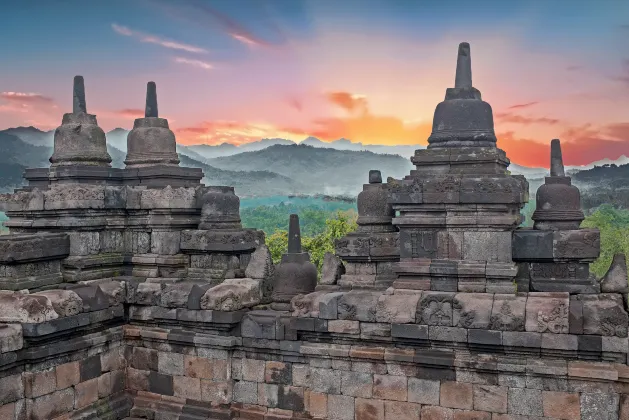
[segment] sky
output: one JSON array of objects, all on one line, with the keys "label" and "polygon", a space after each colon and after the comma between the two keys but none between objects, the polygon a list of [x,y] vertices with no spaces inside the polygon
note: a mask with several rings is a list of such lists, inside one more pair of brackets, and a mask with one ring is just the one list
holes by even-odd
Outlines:
[{"label": "sky", "polygon": [[343,138],[366,144],[427,144],[435,107],[444,97],[446,88],[453,87],[458,43],[470,42],[474,85],[493,108],[498,147],[504,149],[514,164],[548,167],[550,139],[561,138],[565,164],[580,165],[605,158],[614,159],[629,153],[629,2],[622,0],[438,0],[42,0],[2,0],[0,34],[0,129],[29,125],[45,130],[55,129],[72,106],[72,79],[77,74],[85,77],[88,113],[96,114],[102,129],[132,128],[134,119],[143,116],[147,81],[157,82],[160,117],[167,118],[181,144],[241,144],[265,138],[283,138],[300,141],[311,135],[327,142]]}]

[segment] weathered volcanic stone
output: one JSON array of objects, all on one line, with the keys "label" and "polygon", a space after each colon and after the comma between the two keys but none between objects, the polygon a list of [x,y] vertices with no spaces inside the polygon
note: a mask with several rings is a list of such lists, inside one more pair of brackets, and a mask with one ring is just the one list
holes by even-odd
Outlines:
[{"label": "weathered volcanic stone", "polygon": [[610,293],[614,292],[619,293],[625,293],[629,292],[629,283],[626,259],[625,253],[616,253],[614,257],[609,269],[601,281],[601,291],[604,293]]},{"label": "weathered volcanic stone", "polygon": [[42,291],[32,295],[35,296],[44,296],[49,299],[55,311],[61,317],[73,316],[83,311],[83,303],[80,297],[74,292],[70,290],[50,290],[48,291]]},{"label": "weathered volcanic stone", "polygon": [[74,80],[73,103],[73,112],[64,114],[61,126],[56,129],[54,135],[54,151],[50,159],[51,167],[71,165],[84,165],[109,167],[112,160],[107,150],[105,133],[98,125],[95,115],[87,114],[86,106],[84,81],[82,76],[76,76]]},{"label": "weathered volcanic stone", "polygon": [[69,255],[70,249],[70,242],[67,234],[63,233],[40,233],[36,235],[21,234],[23,235],[6,235],[0,236],[0,264],[22,263],[32,261],[39,261],[49,259],[63,258]]},{"label": "weathered volcanic stone", "polygon": [[209,309],[223,311],[235,311],[252,307],[259,304],[261,299],[260,280],[243,278],[244,279],[227,279],[221,284],[207,290],[201,299],[200,304],[201,309]]},{"label": "weathered volcanic stone", "polygon": [[59,316],[54,309],[49,298],[45,296],[40,296],[24,294],[17,292],[0,292],[0,322],[19,323],[40,323],[59,318]]},{"label": "weathered volcanic stone", "polygon": [[333,285],[337,283],[337,282],[345,272],[345,268],[340,258],[330,252],[326,252],[324,256],[321,278],[319,282],[320,284],[329,285]]}]

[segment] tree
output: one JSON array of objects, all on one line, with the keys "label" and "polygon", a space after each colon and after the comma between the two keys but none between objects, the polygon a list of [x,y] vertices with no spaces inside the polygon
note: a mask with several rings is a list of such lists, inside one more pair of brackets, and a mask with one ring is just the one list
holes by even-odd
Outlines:
[{"label": "tree", "polygon": [[[332,217],[328,217],[325,221],[325,227],[323,232],[312,236],[302,235],[302,247],[305,252],[309,252],[311,260],[320,271],[323,263],[323,259],[326,252],[334,252],[334,240],[340,238],[357,229],[356,219],[358,214],[353,210],[347,211],[339,211]],[[266,239],[266,243],[271,253],[274,264],[279,264],[282,254],[287,253],[288,239],[288,232],[284,230],[280,230],[270,235]]]},{"label": "tree", "polygon": [[601,240],[601,249],[600,256],[591,266],[591,271],[596,274],[599,278],[605,275],[610,266],[614,253],[623,252],[626,256],[629,255],[629,210],[623,209],[616,209],[611,205],[606,204],[599,207],[594,213],[590,215],[582,222],[581,227],[586,228],[596,228],[600,230]]}]

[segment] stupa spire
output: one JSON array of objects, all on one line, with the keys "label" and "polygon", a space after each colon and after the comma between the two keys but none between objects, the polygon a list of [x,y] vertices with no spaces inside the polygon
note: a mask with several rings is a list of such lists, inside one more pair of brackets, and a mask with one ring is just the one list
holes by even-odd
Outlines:
[{"label": "stupa spire", "polygon": [[158,117],[158,107],[157,100],[156,85],[153,81],[147,83],[146,105],[145,110],[145,118],[154,117]]},{"label": "stupa spire", "polygon": [[74,77],[73,88],[73,114],[83,113],[87,113],[86,104],[86,100],[84,80],[83,76],[78,75]]},{"label": "stupa spire", "polygon": [[455,88],[464,89],[468,89],[472,88],[472,71],[471,67],[470,44],[466,42],[459,43],[456,72],[455,81]]},{"label": "stupa spire", "polygon": [[551,150],[550,173],[550,177],[558,177],[556,176],[564,177],[565,173],[560,142],[560,139],[553,139],[551,142]]},{"label": "stupa spire", "polygon": [[300,230],[298,214],[291,214],[289,221],[288,246],[288,254],[302,253]]}]

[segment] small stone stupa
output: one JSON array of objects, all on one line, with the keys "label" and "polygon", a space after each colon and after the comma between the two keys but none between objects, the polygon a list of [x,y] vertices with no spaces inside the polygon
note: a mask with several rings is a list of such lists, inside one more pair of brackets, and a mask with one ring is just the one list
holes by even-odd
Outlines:
[{"label": "small stone stupa", "polygon": [[588,266],[600,255],[600,232],[596,229],[579,229],[580,223],[585,219],[581,209],[579,189],[571,184],[571,178],[565,175],[560,141],[554,138],[551,142],[550,175],[545,178],[545,182],[536,192],[536,209],[532,217],[534,221],[533,229],[519,229],[514,232],[512,250],[514,261],[518,262],[519,267],[517,281],[519,291],[590,293],[599,293],[600,287]]},{"label": "small stone stupa", "polygon": [[281,261],[275,272],[275,283],[272,295],[272,301],[271,308],[280,311],[287,311],[291,309],[290,303],[292,298],[300,294],[307,294],[314,291],[317,284],[317,269],[310,259],[309,253],[302,251],[299,221],[298,215],[291,213],[289,222],[288,243],[288,248],[287,253],[283,254]]},{"label": "small stone stupa", "polygon": [[82,76],[75,76],[73,91],[73,112],[64,114],[61,125],[54,132],[54,153],[50,158],[51,168],[62,166],[83,165],[81,166],[111,167],[111,157],[107,151],[105,132],[98,125],[96,116],[87,113],[84,80]]},{"label": "small stone stupa", "polygon": [[539,187],[536,196],[536,209],[532,217],[535,229],[545,230],[578,229],[585,217],[581,208],[580,195],[579,189],[571,184],[571,178],[565,175],[560,142],[557,138],[551,141],[551,147],[550,176],[545,178],[545,184]]},{"label": "small stone stupa", "polygon": [[[357,221],[358,226],[357,230],[335,241],[336,254],[345,262],[346,273],[342,275],[338,282],[338,287],[342,289],[385,289],[391,285],[396,277],[392,269],[392,264],[399,261],[399,234],[396,227],[392,225],[392,220],[395,214],[389,201],[389,186],[382,183],[382,176],[380,171],[372,169],[369,173],[369,183],[363,185],[363,190],[357,197],[358,216]],[[317,289],[331,289],[326,285],[320,285]]]},{"label": "small stone stupa", "polygon": [[174,133],[169,128],[168,120],[163,118],[159,118],[158,113],[156,86],[155,82],[148,82],[147,87],[145,113],[145,117],[135,119],[134,123],[134,127],[129,133],[127,139],[127,156],[125,162],[126,168],[136,168],[159,165],[162,166],[176,166],[180,163],[176,150],[176,142]]},{"label": "small stone stupa", "polygon": [[201,168],[179,167],[180,160],[178,155],[175,135],[169,127],[168,120],[159,117],[155,82],[148,82],[144,118],[139,118],[134,121],[134,127],[127,136],[127,155],[125,160],[124,183],[128,185],[144,185],[150,188],[162,188],[167,186],[176,187],[191,187],[200,185],[203,174]]}]

